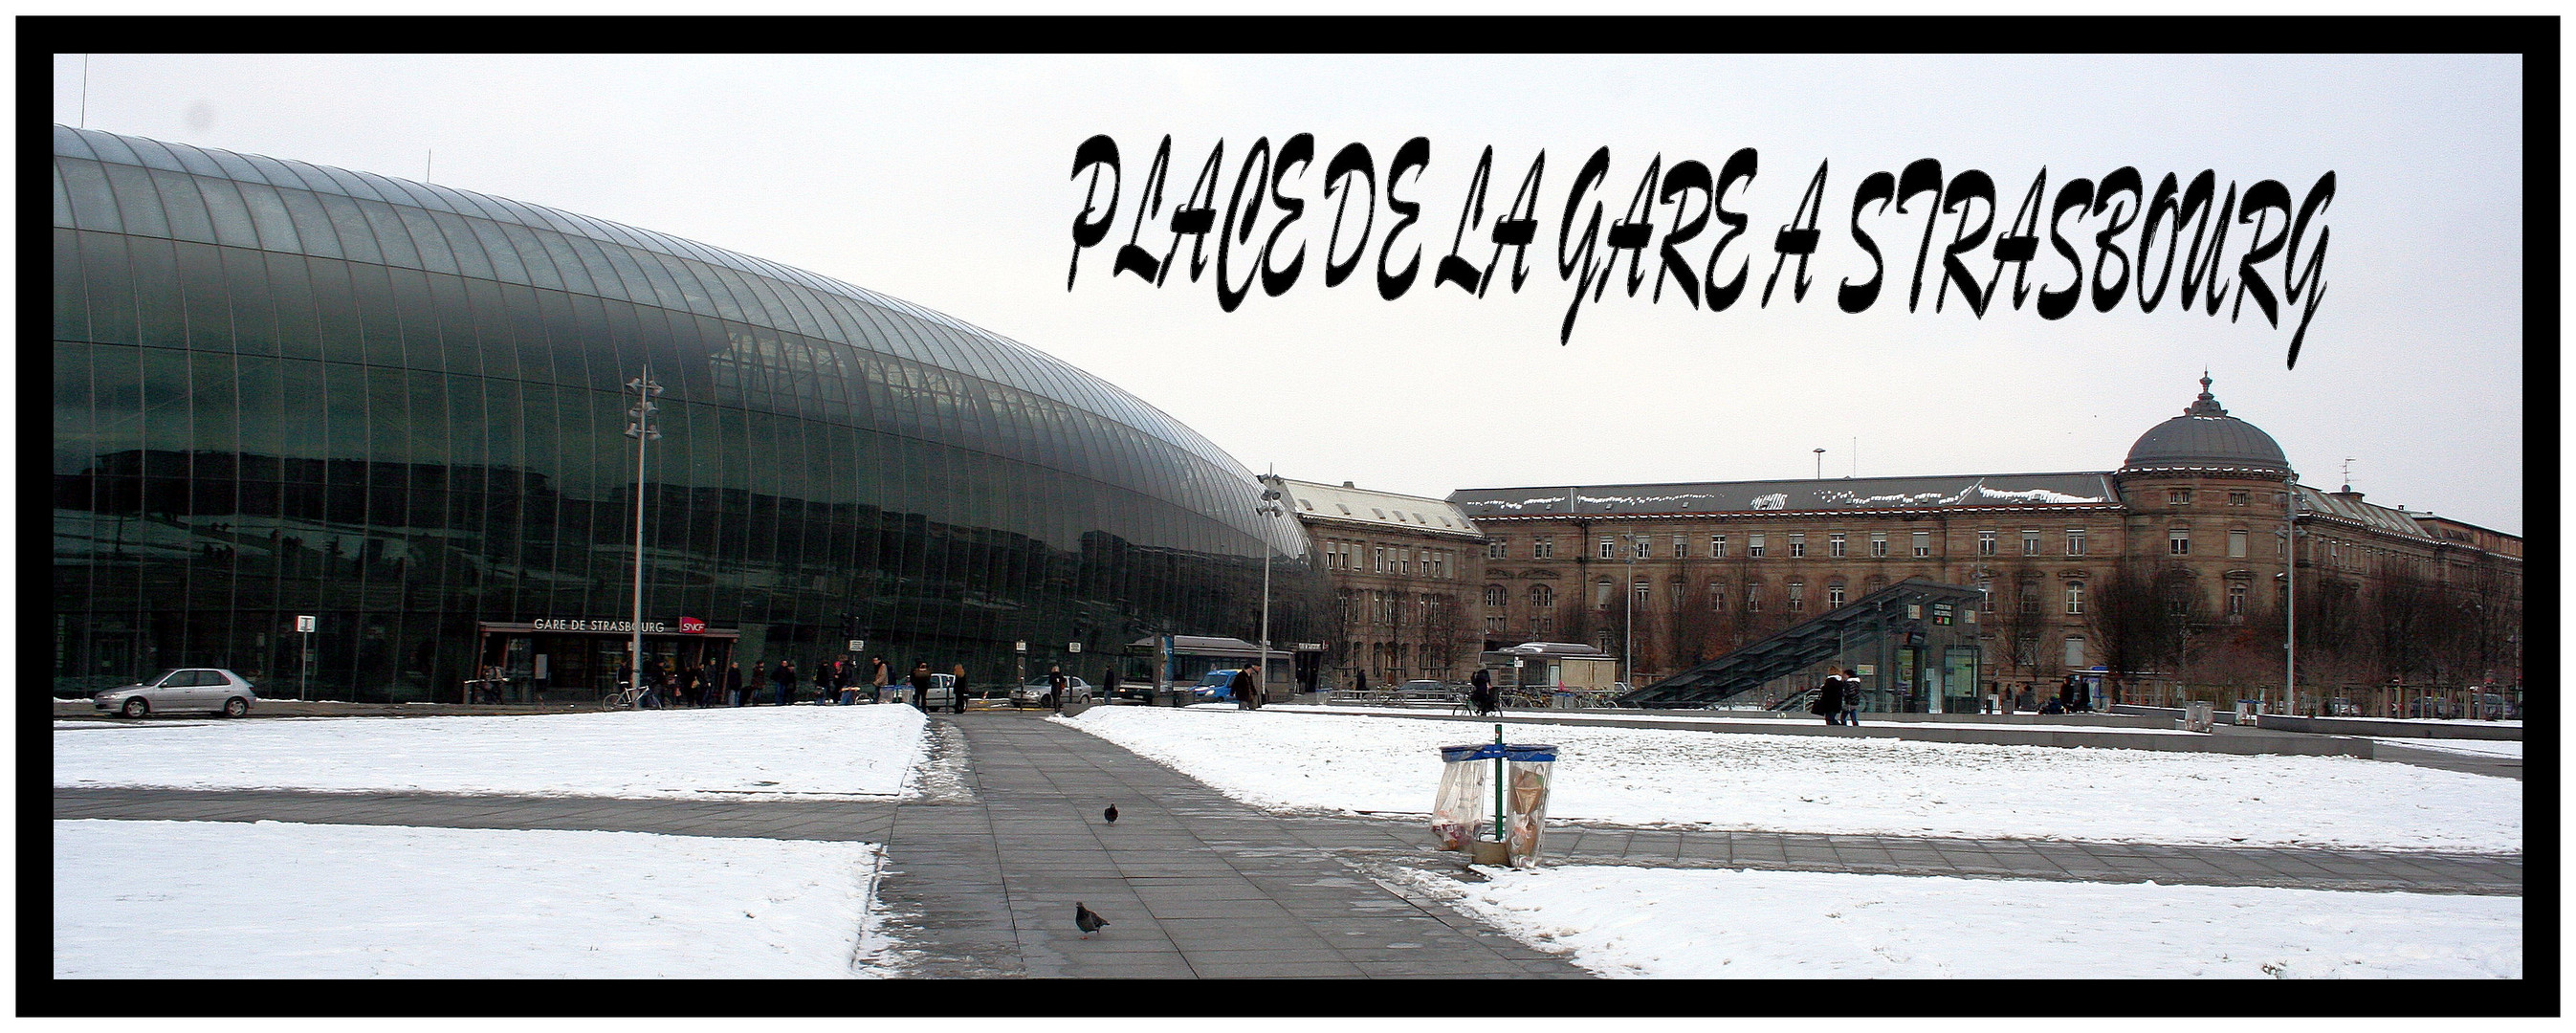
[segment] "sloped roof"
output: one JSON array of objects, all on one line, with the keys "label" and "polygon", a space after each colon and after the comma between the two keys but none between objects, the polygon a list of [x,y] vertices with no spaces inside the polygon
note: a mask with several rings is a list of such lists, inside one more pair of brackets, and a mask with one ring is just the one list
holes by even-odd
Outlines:
[{"label": "sloped roof", "polygon": [[1394,527],[1416,532],[1473,537],[1482,537],[1472,520],[1456,506],[1439,499],[1282,478],[1290,497],[1289,512],[1302,519],[1352,522]]},{"label": "sloped roof", "polygon": [[1467,515],[1480,518],[1585,514],[1667,515],[1777,511],[1790,512],[1865,511],[1902,509],[2117,505],[2118,496],[2106,472],[2073,472],[1904,477],[1782,480],[1521,488],[1462,489],[1449,497]]}]

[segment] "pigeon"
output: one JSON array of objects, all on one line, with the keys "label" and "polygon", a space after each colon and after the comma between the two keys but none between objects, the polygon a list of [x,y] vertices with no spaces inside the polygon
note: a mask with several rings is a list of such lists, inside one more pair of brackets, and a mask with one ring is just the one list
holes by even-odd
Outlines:
[{"label": "pigeon", "polygon": [[1110,924],[1106,919],[1091,911],[1082,902],[1077,902],[1075,923],[1082,932],[1082,938],[1088,938],[1102,927]]},{"label": "pigeon", "polygon": [[1109,806],[1104,810],[1103,815],[1105,822],[1113,824],[1118,820],[1118,810],[1114,804]]}]

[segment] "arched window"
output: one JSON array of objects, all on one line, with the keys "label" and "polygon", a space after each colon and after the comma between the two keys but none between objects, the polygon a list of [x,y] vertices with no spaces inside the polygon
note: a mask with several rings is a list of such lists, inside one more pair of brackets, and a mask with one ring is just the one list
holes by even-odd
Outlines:
[{"label": "arched window", "polygon": [[1484,605],[1490,608],[1503,608],[1507,602],[1507,591],[1502,585],[1489,585],[1484,587]]},{"label": "arched window", "polygon": [[1551,586],[1544,584],[1530,586],[1528,593],[1530,605],[1535,610],[1543,612],[1553,607],[1553,591]]}]

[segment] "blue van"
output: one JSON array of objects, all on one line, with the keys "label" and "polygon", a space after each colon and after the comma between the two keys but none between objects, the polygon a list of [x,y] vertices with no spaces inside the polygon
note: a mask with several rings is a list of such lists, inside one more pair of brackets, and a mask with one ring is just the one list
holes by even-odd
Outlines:
[{"label": "blue van", "polygon": [[1193,702],[1221,702],[1233,700],[1231,683],[1238,669],[1222,669],[1206,672],[1192,690]]}]

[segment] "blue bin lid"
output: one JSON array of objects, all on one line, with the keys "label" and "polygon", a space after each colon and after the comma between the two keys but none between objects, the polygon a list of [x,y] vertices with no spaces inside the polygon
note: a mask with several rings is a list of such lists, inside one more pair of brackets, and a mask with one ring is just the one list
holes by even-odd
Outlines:
[{"label": "blue bin lid", "polygon": [[1440,747],[1439,751],[1444,762],[1455,763],[1501,757],[1513,762],[1553,762],[1556,758],[1557,747],[1551,744],[1510,744],[1482,743]]}]

